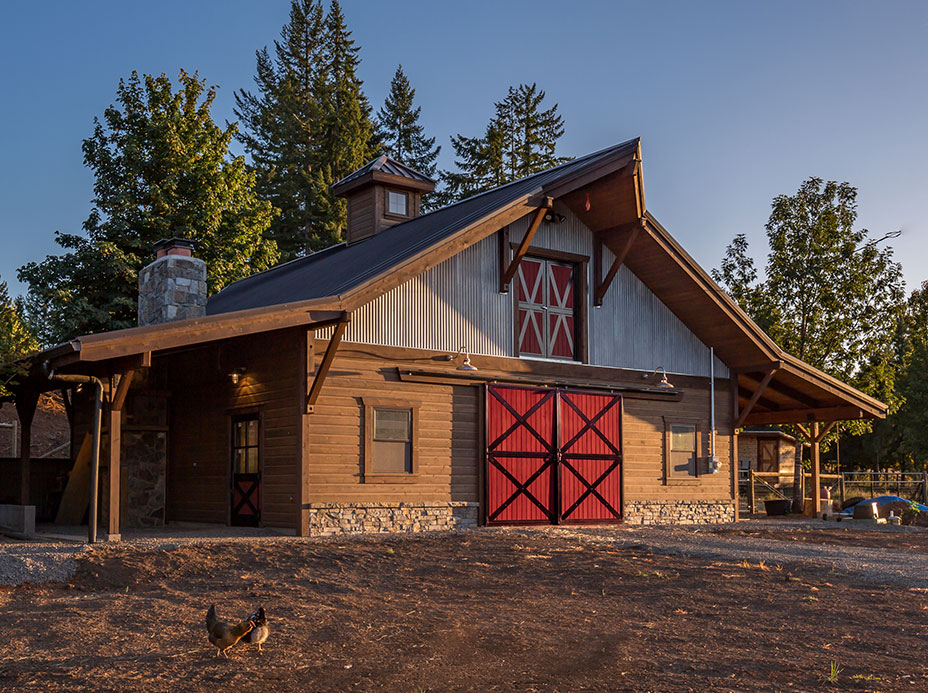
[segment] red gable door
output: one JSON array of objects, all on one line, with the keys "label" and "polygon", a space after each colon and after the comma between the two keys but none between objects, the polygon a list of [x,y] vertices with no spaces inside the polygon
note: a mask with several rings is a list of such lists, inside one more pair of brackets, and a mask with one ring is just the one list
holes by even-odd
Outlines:
[{"label": "red gable door", "polygon": [[519,355],[535,356],[574,360],[576,353],[576,269],[574,265],[548,260],[525,257],[520,264],[518,276],[518,341]]}]

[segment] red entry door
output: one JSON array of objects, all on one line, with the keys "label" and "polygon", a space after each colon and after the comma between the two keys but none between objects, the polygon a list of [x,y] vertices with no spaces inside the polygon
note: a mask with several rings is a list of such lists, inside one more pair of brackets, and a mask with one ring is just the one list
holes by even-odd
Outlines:
[{"label": "red entry door", "polygon": [[618,395],[560,390],[487,385],[486,516],[487,524],[532,524],[614,522],[621,520],[621,399]]}]

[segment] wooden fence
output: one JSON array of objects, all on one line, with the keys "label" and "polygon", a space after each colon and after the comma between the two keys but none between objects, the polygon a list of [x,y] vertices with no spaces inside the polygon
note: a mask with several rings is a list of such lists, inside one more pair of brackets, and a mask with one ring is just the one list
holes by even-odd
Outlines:
[{"label": "wooden fence", "polygon": [[[898,472],[843,472],[839,474],[820,474],[822,481],[833,481],[829,486],[835,491],[842,505],[848,497],[858,495],[864,490],[869,498],[879,495],[895,495],[928,504],[928,471],[910,473]],[[746,469],[741,481],[747,486],[748,506],[752,514],[756,512],[757,485],[779,498],[788,499],[786,495],[775,485],[783,476],[777,472],[758,472]],[[803,489],[807,489],[812,475],[803,472]],[[803,492],[803,497],[807,500],[807,493]],[[884,493],[875,493],[879,489]]]}]

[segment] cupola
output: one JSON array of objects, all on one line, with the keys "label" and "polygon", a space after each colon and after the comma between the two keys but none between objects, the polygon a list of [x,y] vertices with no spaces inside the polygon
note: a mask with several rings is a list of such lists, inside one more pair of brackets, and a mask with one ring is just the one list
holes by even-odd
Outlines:
[{"label": "cupola", "polygon": [[434,191],[435,181],[423,174],[389,157],[383,155],[331,186],[334,194],[347,199],[347,221],[346,242],[350,244],[366,239],[390,227],[418,216],[421,212],[421,195]]}]

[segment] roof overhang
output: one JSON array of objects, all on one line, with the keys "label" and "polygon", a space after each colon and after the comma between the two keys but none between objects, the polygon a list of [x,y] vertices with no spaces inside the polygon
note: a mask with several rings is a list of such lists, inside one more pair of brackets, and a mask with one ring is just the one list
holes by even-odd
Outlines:
[{"label": "roof overhang", "polygon": [[[343,312],[354,310],[549,203],[551,196],[569,208],[618,256],[621,251],[626,266],[705,344],[731,369],[739,408],[748,411],[742,425],[779,424],[886,417],[886,405],[784,352],[729,297],[645,208],[640,141],[634,140],[584,166],[470,218],[464,218],[455,232],[390,266],[339,295],[220,314],[159,325],[85,336],[41,353],[38,357],[54,368],[82,362],[99,362],[298,326],[318,328],[343,319]],[[623,229],[641,227],[631,243]]]}]

